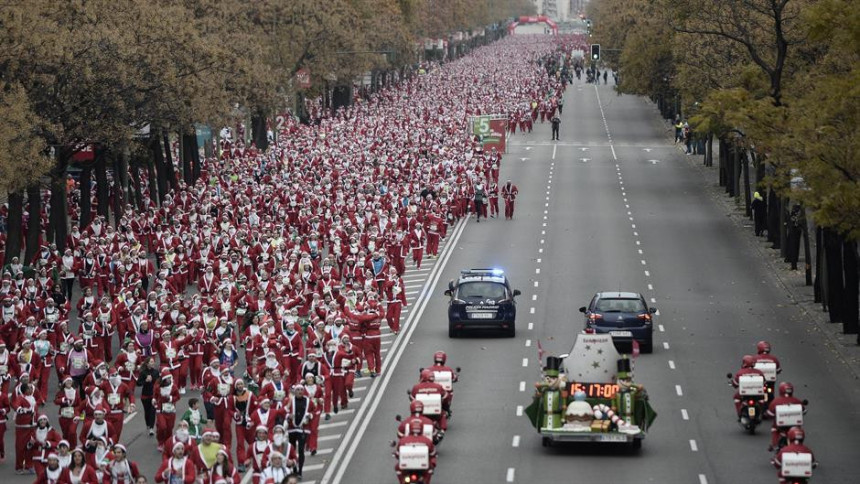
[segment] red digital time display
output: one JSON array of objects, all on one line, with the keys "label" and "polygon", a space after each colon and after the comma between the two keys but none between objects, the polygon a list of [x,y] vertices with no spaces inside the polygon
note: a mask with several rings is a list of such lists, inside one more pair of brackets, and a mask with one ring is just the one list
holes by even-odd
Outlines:
[{"label": "red digital time display", "polygon": [[571,397],[576,391],[583,391],[586,395],[587,398],[604,398],[608,399],[613,398],[619,389],[619,385],[612,383],[590,383],[570,382],[570,393]]}]

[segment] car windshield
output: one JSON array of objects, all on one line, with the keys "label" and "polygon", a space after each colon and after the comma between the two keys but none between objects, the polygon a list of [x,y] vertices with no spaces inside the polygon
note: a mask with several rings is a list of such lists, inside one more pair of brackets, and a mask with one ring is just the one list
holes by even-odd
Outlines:
[{"label": "car windshield", "polygon": [[619,312],[636,313],[644,311],[645,307],[641,299],[621,298],[605,298],[598,301],[596,305],[596,311],[603,312]]},{"label": "car windshield", "polygon": [[466,300],[469,299],[483,299],[498,300],[506,298],[505,285],[494,282],[468,282],[459,285],[458,295],[460,299]]}]

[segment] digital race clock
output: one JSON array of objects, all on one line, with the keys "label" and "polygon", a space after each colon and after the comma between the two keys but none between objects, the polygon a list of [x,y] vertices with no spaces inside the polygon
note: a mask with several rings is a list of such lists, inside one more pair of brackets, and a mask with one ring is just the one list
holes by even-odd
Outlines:
[{"label": "digital race clock", "polygon": [[576,391],[583,391],[586,395],[587,398],[601,398],[610,399],[619,391],[619,385],[612,383],[592,383],[570,382],[570,393],[571,397]]}]

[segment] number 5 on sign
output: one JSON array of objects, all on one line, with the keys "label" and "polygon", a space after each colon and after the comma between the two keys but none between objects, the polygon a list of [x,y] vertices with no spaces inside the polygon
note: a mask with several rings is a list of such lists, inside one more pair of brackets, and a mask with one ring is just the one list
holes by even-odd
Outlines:
[{"label": "number 5 on sign", "polygon": [[474,134],[485,135],[490,133],[490,118],[482,116],[474,118],[473,126],[473,130]]}]

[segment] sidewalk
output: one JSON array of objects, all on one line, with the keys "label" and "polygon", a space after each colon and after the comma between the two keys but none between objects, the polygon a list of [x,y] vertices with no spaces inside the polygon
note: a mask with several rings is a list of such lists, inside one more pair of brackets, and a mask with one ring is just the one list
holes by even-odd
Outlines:
[{"label": "sidewalk", "polygon": [[[714,202],[723,209],[727,216],[737,227],[750,248],[758,252],[774,279],[785,291],[790,304],[795,305],[809,322],[808,332],[810,336],[816,333],[821,335],[824,346],[831,351],[835,359],[843,364],[856,380],[860,380],[860,347],[857,343],[857,335],[846,335],[842,333],[842,325],[830,323],[828,314],[823,311],[820,303],[814,303],[813,286],[805,286],[805,276],[801,259],[798,270],[791,270],[789,264],[784,262],[779,251],[771,248],[765,237],[755,237],[753,229],[753,221],[745,215],[743,202],[729,197],[718,183],[718,167],[716,161],[713,167],[704,167],[702,155],[684,156],[688,164],[697,170],[701,177],[706,191]],[[674,143],[674,130],[669,121],[660,118],[655,108],[655,125],[664,130],[667,143]],[[676,148],[683,154],[684,148],[681,143]],[[715,152],[714,159],[719,156]]]}]

